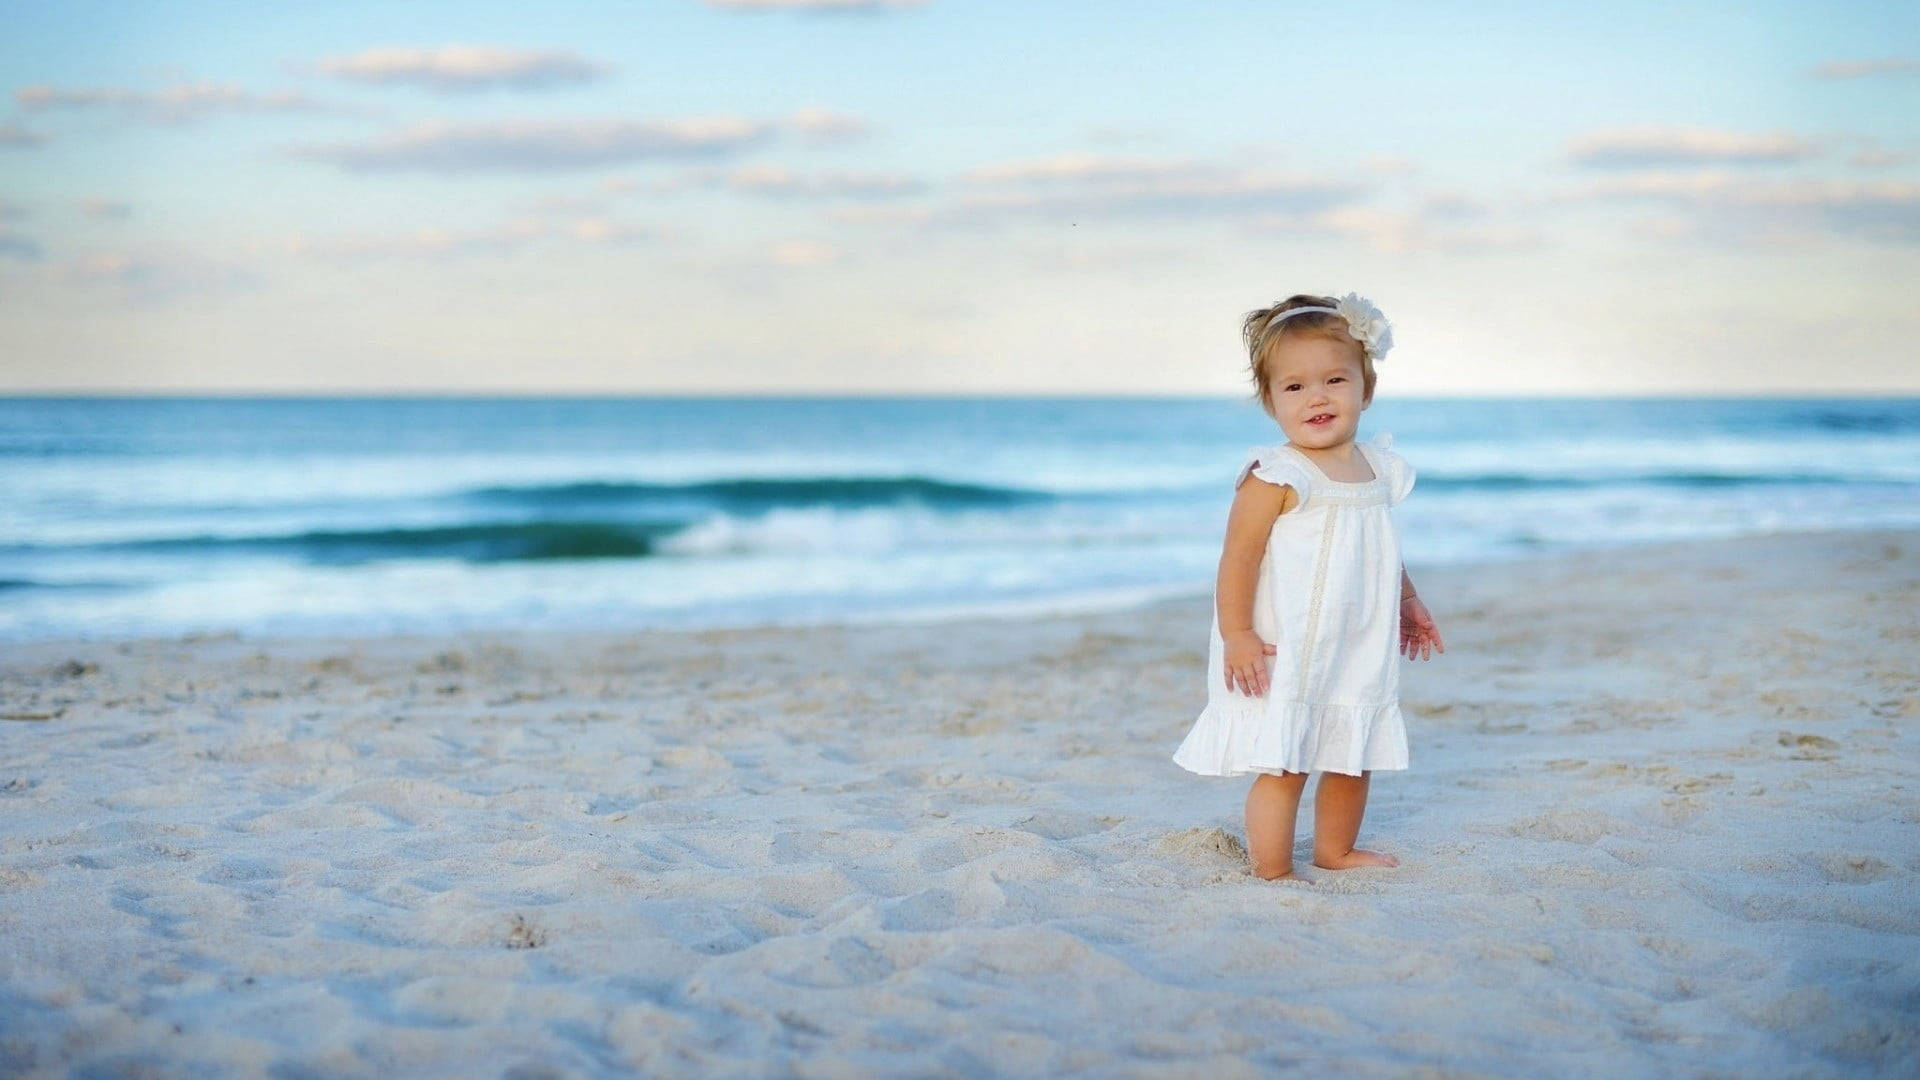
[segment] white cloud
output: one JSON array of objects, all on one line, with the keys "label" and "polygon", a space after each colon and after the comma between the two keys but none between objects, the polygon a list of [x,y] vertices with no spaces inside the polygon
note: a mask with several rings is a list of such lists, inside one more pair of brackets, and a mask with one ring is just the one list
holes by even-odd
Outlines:
[{"label": "white cloud", "polygon": [[165,304],[187,297],[256,290],[263,284],[262,275],[250,266],[188,254],[158,256],[133,254],[118,250],[85,253],[53,267],[56,276],[72,284],[104,290],[123,302],[134,304]]},{"label": "white cloud", "polygon": [[658,180],[650,182],[651,188],[633,177],[604,177],[594,183],[592,190],[574,193],[554,193],[537,198],[528,204],[531,210],[541,213],[578,214],[599,215],[620,196],[645,189],[659,191]]},{"label": "white cloud", "polygon": [[477,254],[509,254],[547,234],[550,226],[539,218],[520,218],[487,228],[464,230],[432,226],[381,234],[349,233],[312,236],[301,233],[255,246],[270,252],[305,259],[340,262],[398,259],[421,259],[440,260]]},{"label": "white cloud", "polygon": [[197,83],[182,83],[155,91],[108,88],[64,89],[42,84],[23,87],[15,91],[15,101],[24,110],[112,108],[133,119],[164,124],[181,124],[196,121],[214,112],[333,113],[356,115],[377,115],[380,110],[321,102],[298,92],[253,93],[233,84]]},{"label": "white cloud", "polygon": [[1627,233],[1637,239],[1668,242],[1696,240],[1701,234],[1701,223],[1696,216],[1673,214],[1663,214],[1635,219],[1627,225]]},{"label": "white cloud", "polygon": [[1740,182],[1734,174],[1722,172],[1646,172],[1605,178],[1546,195],[1541,201],[1551,203],[1637,198],[1693,199],[1707,197],[1724,192]]},{"label": "white cloud", "polygon": [[32,238],[4,226],[0,226],[0,258],[10,258],[25,261],[38,261],[43,257],[44,251],[40,244]]},{"label": "white cloud", "polygon": [[1780,236],[1799,231],[1845,235],[1903,243],[1920,242],[1920,182],[1870,182],[1850,180],[1761,180],[1726,172],[1653,172],[1610,178],[1569,189],[1550,197],[1553,202],[1624,202],[1641,201],[1682,205],[1697,213],[1715,215],[1713,234],[1733,240],[1746,236]]},{"label": "white cloud", "polygon": [[805,106],[795,111],[789,119],[791,126],[809,140],[816,142],[843,142],[863,137],[870,133],[870,127],[867,122],[851,115],[833,112],[817,106]]},{"label": "white cloud", "polygon": [[136,277],[147,271],[151,265],[121,252],[107,252],[84,255],[66,263],[62,269],[70,278],[94,280],[124,280]]},{"label": "white cloud", "polygon": [[928,186],[920,179],[904,173],[831,170],[812,174],[804,174],[779,164],[758,164],[727,170],[711,168],[686,170],[655,185],[657,191],[678,191],[690,188],[721,189],[737,193],[784,198],[833,199],[886,199],[921,193]]},{"label": "white cloud", "polygon": [[1116,157],[1079,153],[1063,153],[1049,157],[975,167],[961,174],[960,179],[967,183],[988,185],[1137,180],[1175,176],[1192,176],[1202,173],[1202,168],[1191,161]]},{"label": "white cloud", "polygon": [[643,159],[735,152],[767,138],[769,125],[734,117],[718,116],[666,121],[565,121],[509,120],[471,124],[429,122],[383,136],[363,140],[287,147],[288,156],[332,163],[359,172],[418,170],[446,173],[497,171],[549,171],[597,167]]},{"label": "white cloud", "polygon": [[1815,66],[1810,73],[1815,77],[1829,79],[1847,79],[1881,75],[1911,74],[1920,71],[1920,60],[1908,57],[1889,57],[1885,58],[1854,61],[1831,61]]},{"label": "white cloud", "polygon": [[1349,205],[1318,212],[1268,215],[1255,219],[1254,226],[1279,233],[1332,235],[1353,239],[1376,251],[1398,254],[1425,251],[1468,253],[1540,249],[1551,246],[1551,238],[1539,228],[1505,224],[1445,227],[1436,226],[1425,214]]},{"label": "white cloud", "polygon": [[926,206],[863,205],[838,208],[828,211],[826,216],[830,221],[847,224],[928,224],[935,220],[935,210]]},{"label": "white cloud", "polygon": [[583,242],[600,245],[609,245],[652,242],[662,239],[667,234],[653,227],[618,221],[602,217],[577,219],[567,228],[568,234]]},{"label": "white cloud", "polygon": [[489,226],[468,229],[428,226],[382,233],[297,234],[250,244],[250,253],[258,257],[283,257],[332,263],[354,263],[384,261],[418,261],[441,262],[475,256],[513,255],[548,239],[603,246],[658,242],[671,236],[668,230],[597,215],[580,217],[556,225],[541,217],[518,217]]},{"label": "white cloud", "polygon": [[41,145],[49,141],[48,137],[28,130],[16,124],[0,124],[0,148],[23,148]]},{"label": "white cloud", "polygon": [[440,91],[464,91],[500,87],[523,90],[542,89],[558,85],[593,81],[612,69],[587,60],[568,50],[532,50],[468,44],[450,44],[435,48],[393,46],[370,48],[348,56],[322,58],[313,67],[321,74],[364,84],[410,84]]},{"label": "white cloud", "polygon": [[1459,253],[1537,250],[1553,246],[1554,242],[1545,231],[1535,227],[1512,225],[1489,225],[1481,227],[1467,227],[1432,231],[1428,240],[1430,245],[1440,250]]},{"label": "white cloud", "polygon": [[568,214],[600,214],[613,199],[605,192],[591,192],[582,194],[559,193],[543,196],[525,204],[529,210],[539,213]]},{"label": "white cloud", "polygon": [[[828,213],[830,221],[852,224],[910,224],[934,227],[968,227],[1034,217],[1076,223],[1083,219],[1231,216],[1252,213],[1304,213],[1354,203],[1367,189],[1347,180],[1262,172],[1177,160],[1068,153],[1053,156],[978,166],[958,174],[954,199],[935,205],[845,208]],[[710,170],[703,182],[683,175],[680,185],[698,182],[773,193],[789,190],[877,198],[916,194],[929,186],[896,174],[825,174],[808,182],[775,167],[741,170],[726,180]]]},{"label": "white cloud", "polygon": [[1486,203],[1462,192],[1444,191],[1430,194],[1423,200],[1423,209],[1429,216],[1447,218],[1462,218],[1483,216],[1489,211]]},{"label": "white cloud", "polygon": [[1575,165],[1604,168],[1725,164],[1759,164],[1798,161],[1814,156],[1818,151],[1812,143],[1785,133],[1758,135],[1685,127],[1642,127],[1597,132],[1575,139],[1567,149],[1567,158]]},{"label": "white cloud", "polygon": [[1037,172],[978,170],[972,175],[1039,181],[1011,191],[988,191],[966,196],[946,216],[965,221],[1016,215],[1036,215],[1073,220],[1086,216],[1117,217],[1198,216],[1268,212],[1307,212],[1352,203],[1362,197],[1366,189],[1346,180],[1174,165],[1163,170],[1096,167],[1076,177]]},{"label": "white cloud", "polygon": [[1383,155],[1370,158],[1362,163],[1362,167],[1370,171],[1385,175],[1407,174],[1417,171],[1418,165],[1411,159],[1403,156]]},{"label": "white cloud", "polygon": [[1906,164],[1914,159],[1913,153],[1874,148],[1866,148],[1856,152],[1848,158],[1848,164],[1858,168],[1877,169]]},{"label": "white cloud", "polygon": [[132,207],[126,202],[97,197],[84,197],[77,201],[77,207],[84,216],[96,220],[123,220],[130,216]]},{"label": "white cloud", "polygon": [[1255,227],[1281,233],[1317,233],[1339,235],[1358,239],[1379,250],[1393,252],[1412,250],[1419,228],[1418,218],[1411,214],[1367,207],[1353,206],[1312,213],[1264,215],[1253,220]]}]

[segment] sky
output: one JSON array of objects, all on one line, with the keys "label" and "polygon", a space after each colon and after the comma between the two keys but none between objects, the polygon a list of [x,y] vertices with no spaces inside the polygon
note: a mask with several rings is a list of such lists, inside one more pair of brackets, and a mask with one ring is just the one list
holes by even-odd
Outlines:
[{"label": "sky", "polygon": [[1295,292],[1369,297],[1392,322],[1395,346],[1378,364],[1382,396],[1919,393],[1920,365],[1920,5],[1887,3],[1276,3],[983,0],[652,0],[636,3],[240,4],[6,0],[0,62],[0,392],[951,394],[1245,394],[1250,385],[1240,327],[1244,314]]}]

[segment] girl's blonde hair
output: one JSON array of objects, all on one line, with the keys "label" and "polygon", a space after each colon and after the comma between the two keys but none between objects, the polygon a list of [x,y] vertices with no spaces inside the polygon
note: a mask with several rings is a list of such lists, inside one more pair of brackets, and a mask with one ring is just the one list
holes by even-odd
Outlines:
[{"label": "girl's blonde hair", "polygon": [[1284,336],[1310,336],[1349,342],[1357,351],[1363,376],[1363,401],[1370,401],[1377,379],[1372,360],[1366,349],[1348,334],[1346,321],[1332,312],[1312,312],[1287,319],[1276,325],[1270,323],[1274,316],[1297,307],[1334,307],[1338,302],[1335,298],[1296,293],[1270,307],[1249,312],[1244,319],[1242,333],[1248,352],[1255,399],[1271,414],[1269,361],[1273,349]]}]

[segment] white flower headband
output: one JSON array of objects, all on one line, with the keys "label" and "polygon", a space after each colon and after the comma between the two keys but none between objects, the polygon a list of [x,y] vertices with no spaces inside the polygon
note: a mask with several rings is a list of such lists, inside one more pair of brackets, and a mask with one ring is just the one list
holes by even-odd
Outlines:
[{"label": "white flower headband", "polygon": [[1382,359],[1392,346],[1391,328],[1384,315],[1370,300],[1351,292],[1338,299],[1336,307],[1306,306],[1289,309],[1273,317],[1267,325],[1272,328],[1291,316],[1311,312],[1325,312],[1338,315],[1347,322],[1350,336],[1361,343],[1369,356],[1376,361]]}]

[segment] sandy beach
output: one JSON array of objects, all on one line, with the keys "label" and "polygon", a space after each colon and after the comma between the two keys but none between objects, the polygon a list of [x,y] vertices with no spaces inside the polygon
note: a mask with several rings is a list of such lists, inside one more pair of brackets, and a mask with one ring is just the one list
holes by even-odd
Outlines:
[{"label": "sandy beach", "polygon": [[1299,860],[1304,880],[1266,883],[1249,873],[1241,843],[1245,779],[1196,778],[1168,760],[1203,701],[1208,596],[1100,615],[919,625],[712,632],[263,640],[235,637],[7,645],[0,680],[0,1074],[35,1076],[858,1076],[1257,1076],[1301,1066],[1355,1076],[1912,1076],[1920,1059],[1920,532],[1785,535],[1559,555],[1494,567],[1410,568],[1449,645],[1443,658],[1402,666],[1412,768],[1376,776],[1362,843],[1398,856],[1400,868],[1328,873]]}]

